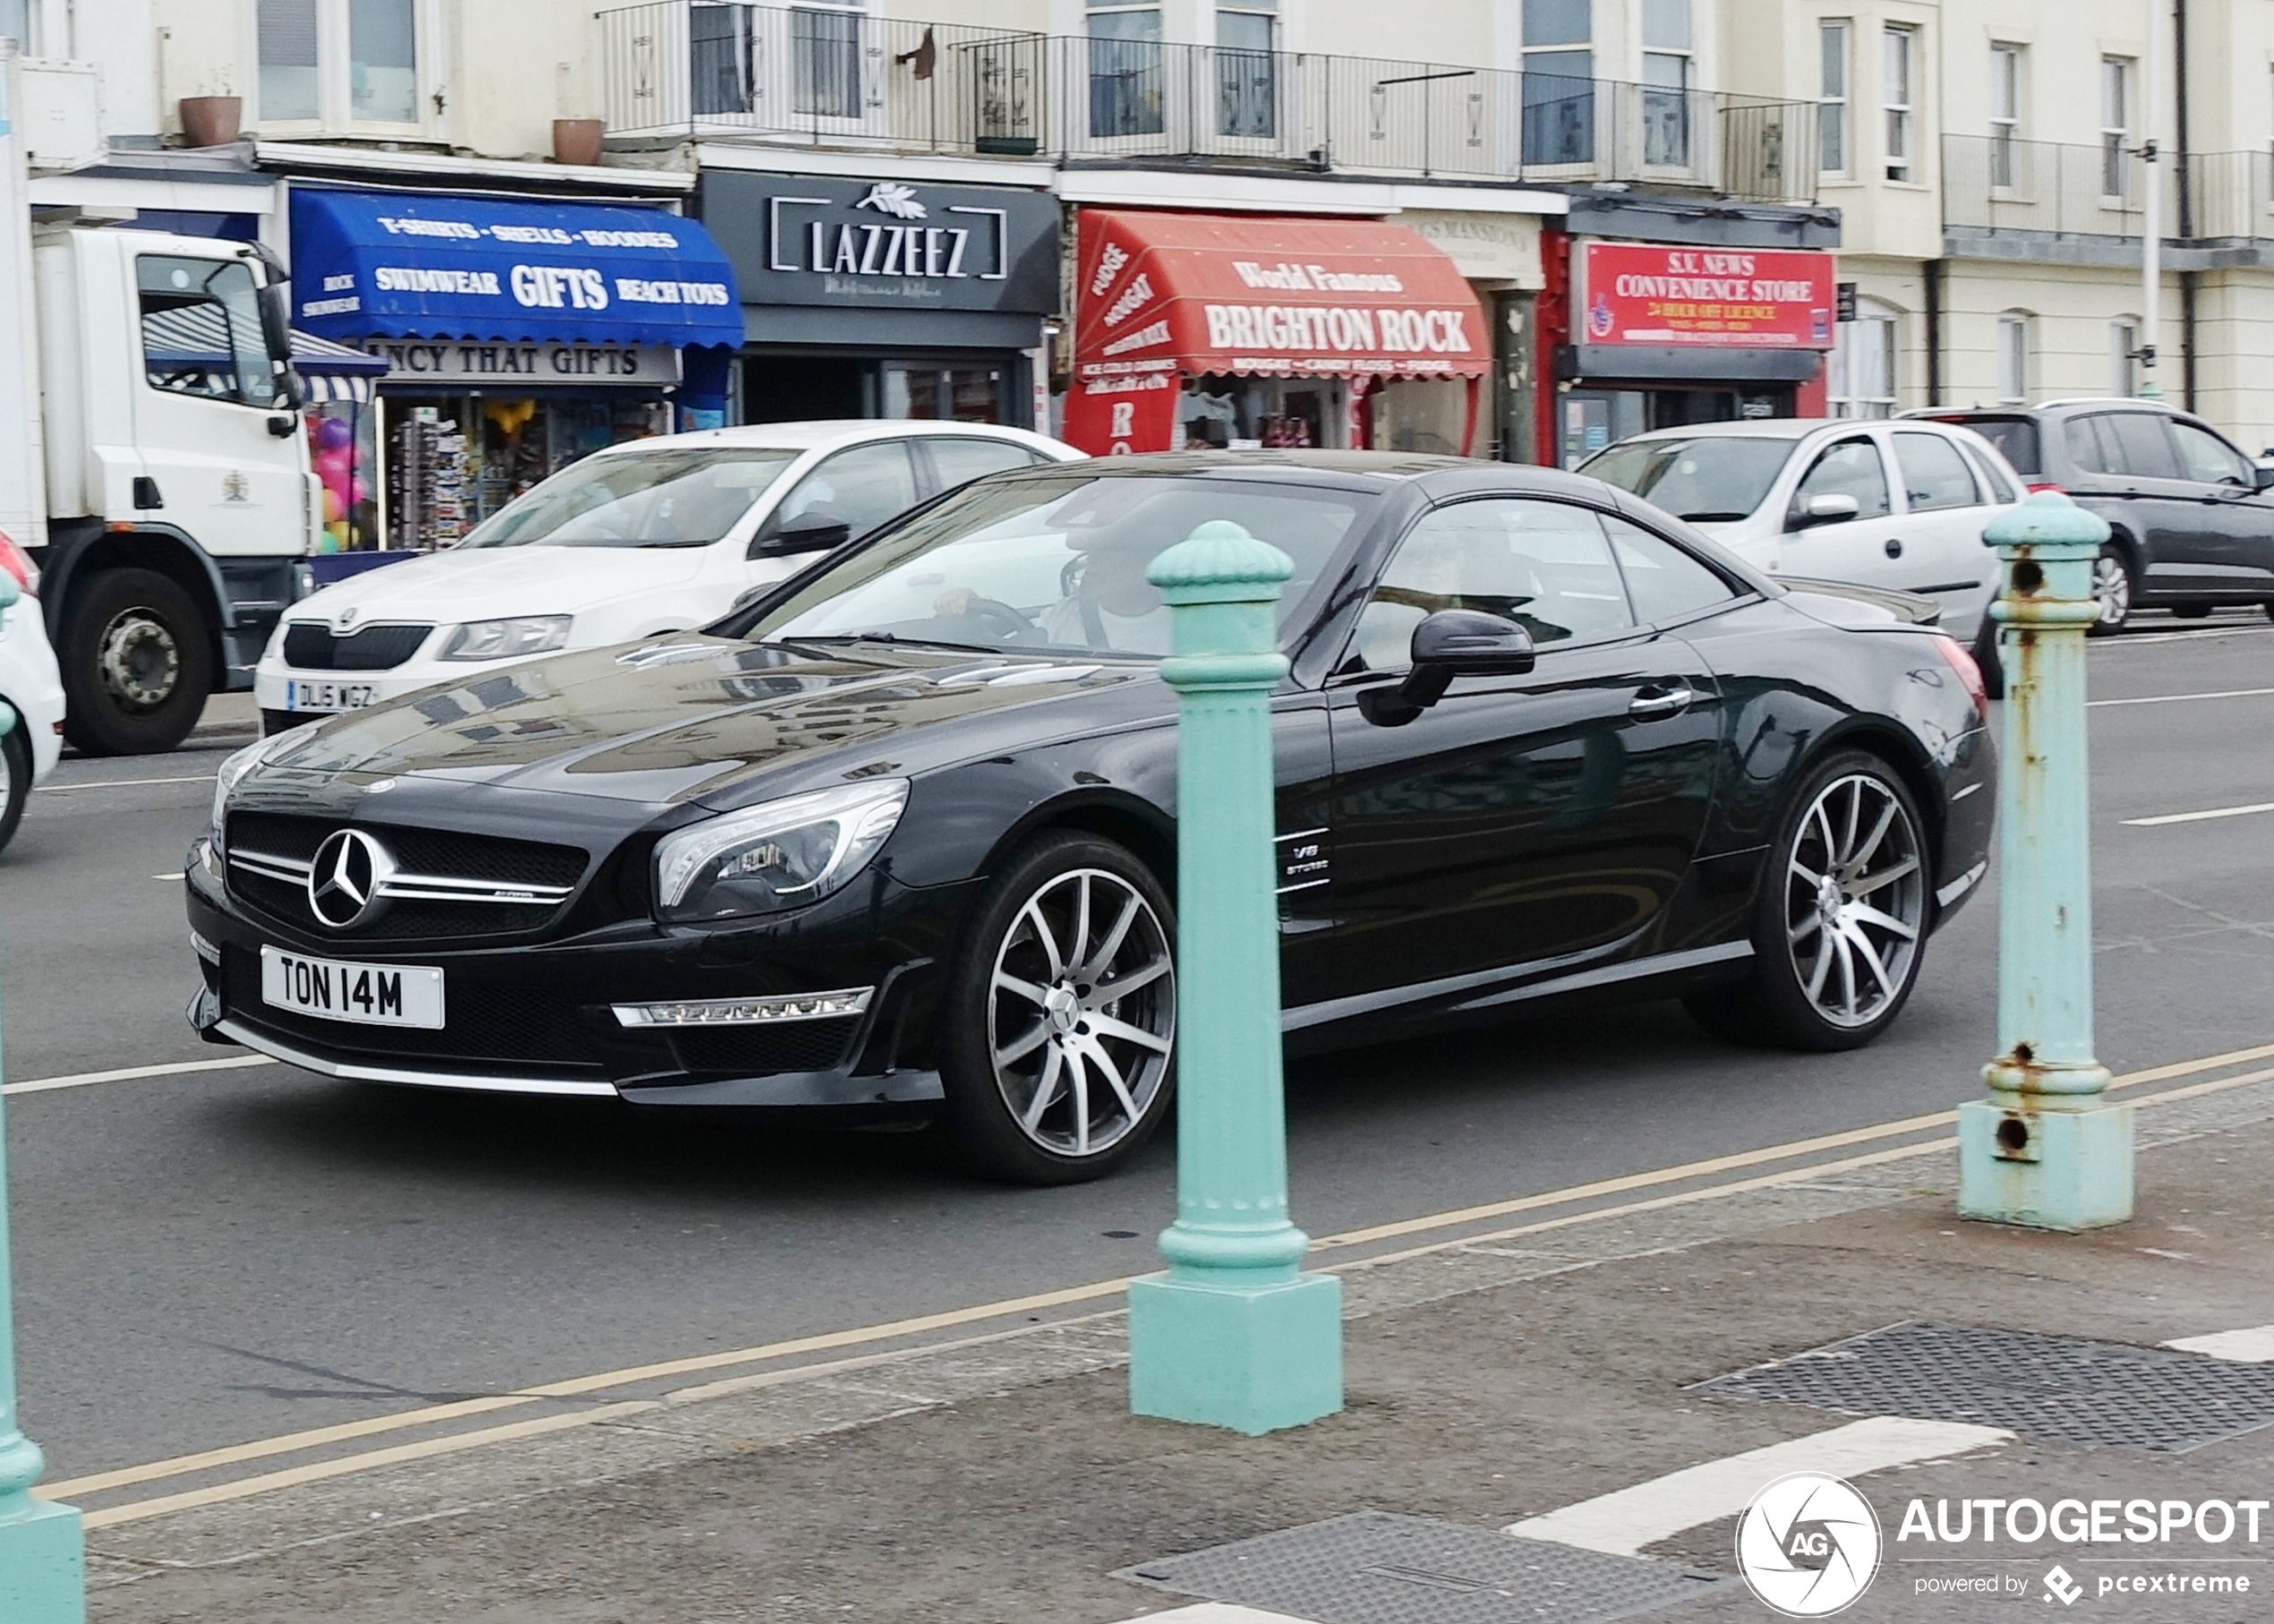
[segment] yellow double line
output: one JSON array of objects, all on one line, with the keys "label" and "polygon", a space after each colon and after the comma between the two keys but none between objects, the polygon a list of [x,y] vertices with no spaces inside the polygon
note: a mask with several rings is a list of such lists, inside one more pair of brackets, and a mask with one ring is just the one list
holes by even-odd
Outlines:
[{"label": "yellow double line", "polygon": [[[1117,1297],[1133,1277],[1119,1278],[863,1327],[629,1367],[252,1441],[57,1482],[37,1491],[47,1499],[68,1500],[529,1406],[747,1366],[864,1347]],[[679,1403],[885,1363],[916,1352],[962,1346],[1029,1334],[1023,1324],[1015,1329],[816,1363],[680,1389],[657,1398],[630,1399],[379,1448],[89,1511],[85,1526],[98,1528],[636,1415]],[[1314,1242],[1314,1252],[1331,1253],[1449,1229],[1462,1230],[1521,1213],[1573,1205],[1950,1127],[1957,1113],[1942,1111],[1526,1196],[1340,1233]],[[1949,1150],[1956,1140],[1944,1136],[1626,1203],[1587,1209],[1517,1227],[1459,1235],[1329,1267],[1357,1268],[1796,1183],[1857,1168]],[[2114,1080],[2111,1090],[2128,1090],[2274,1057],[2274,1043],[2139,1071]],[[2273,1066],[2156,1093],[2140,1102],[2157,1105],[2274,1079]]]}]

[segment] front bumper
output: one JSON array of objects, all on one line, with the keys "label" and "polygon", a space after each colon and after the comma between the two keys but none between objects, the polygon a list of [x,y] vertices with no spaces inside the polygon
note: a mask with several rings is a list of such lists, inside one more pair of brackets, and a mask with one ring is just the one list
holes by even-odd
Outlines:
[{"label": "front bumper", "polygon": [[[930,1046],[940,968],[968,887],[907,888],[882,880],[854,887],[803,914],[764,924],[696,931],[622,921],[560,940],[508,947],[312,938],[259,914],[220,889],[192,857],[184,885],[202,982],[186,1013],[208,1041],[238,1043],[320,1074],[364,1081],[496,1093],[612,1097],[635,1104],[799,1109],[859,1116],[924,1115],[943,1095]],[[437,967],[443,971],[446,1026],[433,1030],[346,1023],[268,1005],[261,996],[260,950],[264,944],[323,959]],[[615,1006],[672,1001],[777,997],[847,988],[874,988],[860,1013],[743,1025],[627,1026]]]}]

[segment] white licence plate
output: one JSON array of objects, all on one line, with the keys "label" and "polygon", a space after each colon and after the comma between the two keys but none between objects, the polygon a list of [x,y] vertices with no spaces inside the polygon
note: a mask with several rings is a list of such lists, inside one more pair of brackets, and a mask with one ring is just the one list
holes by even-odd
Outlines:
[{"label": "white licence plate", "polygon": [[363,708],[374,703],[376,696],[374,684],[286,680],[285,709],[289,712],[313,712],[330,713]]},{"label": "white licence plate", "polygon": [[443,971],[437,968],[311,959],[265,945],[261,950],[263,1001],[273,1006],[340,1021],[438,1030],[445,1025]]}]

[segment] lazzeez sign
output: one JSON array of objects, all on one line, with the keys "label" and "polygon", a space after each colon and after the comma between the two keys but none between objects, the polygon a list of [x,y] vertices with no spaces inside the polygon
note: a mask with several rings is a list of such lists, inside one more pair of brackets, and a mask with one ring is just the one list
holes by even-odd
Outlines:
[{"label": "lazzeez sign", "polygon": [[1836,299],[1834,255],[1821,252],[1696,248],[1589,242],[1580,246],[1573,294],[1575,338],[1584,344],[1830,349],[1834,344]]}]

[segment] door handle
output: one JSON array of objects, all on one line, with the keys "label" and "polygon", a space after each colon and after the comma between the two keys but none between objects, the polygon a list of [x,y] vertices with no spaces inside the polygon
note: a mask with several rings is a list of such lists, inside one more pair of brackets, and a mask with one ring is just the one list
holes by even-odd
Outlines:
[{"label": "door handle", "polygon": [[1885,544],[1885,552],[1889,559],[1898,559],[1902,557],[1904,550],[1902,542],[1897,538],[1889,538]]},{"label": "door handle", "polygon": [[1630,703],[1629,709],[1630,716],[1646,719],[1671,717],[1684,712],[1698,698],[1696,691],[1684,685],[1670,688],[1655,688],[1638,694]]}]

